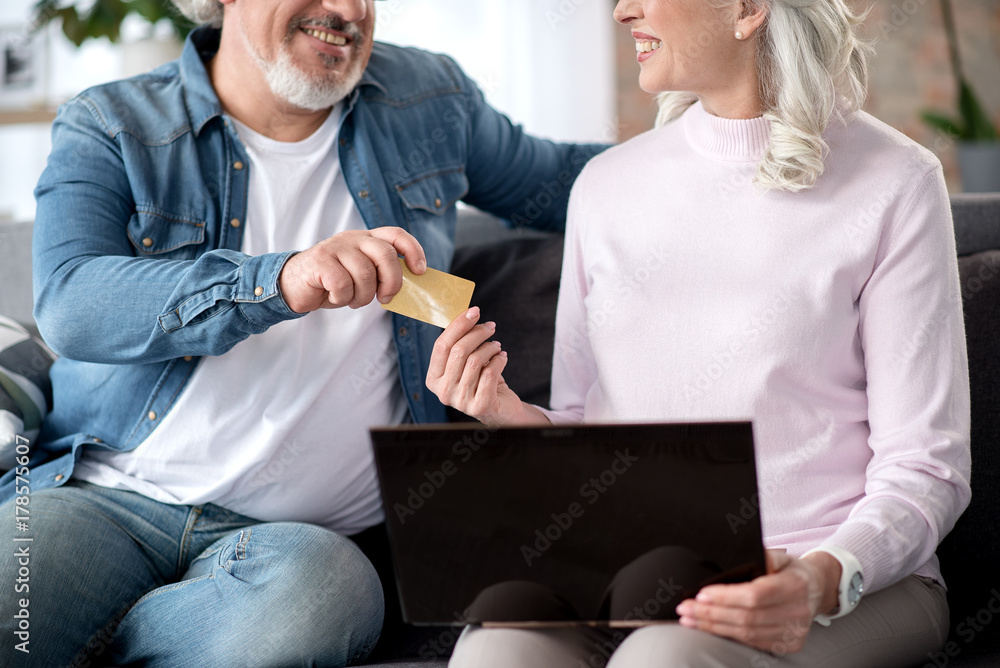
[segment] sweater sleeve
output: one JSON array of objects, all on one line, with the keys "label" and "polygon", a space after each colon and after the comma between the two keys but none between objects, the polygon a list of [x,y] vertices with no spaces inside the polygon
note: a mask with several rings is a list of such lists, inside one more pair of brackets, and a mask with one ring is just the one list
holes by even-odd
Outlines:
[{"label": "sweater sleeve", "polygon": [[586,198],[588,191],[587,176],[590,170],[585,168],[571,191],[568,210],[563,262],[556,317],[550,410],[541,409],[554,424],[582,423],[587,394],[597,382],[597,369],[589,338],[587,313],[585,299],[588,292],[583,240],[586,230]]},{"label": "sweater sleeve", "polygon": [[867,593],[884,588],[912,573],[931,559],[940,540],[950,531],[970,500],[970,394],[962,306],[953,227],[943,176],[939,165],[919,181],[911,198],[883,230],[872,273],[859,298],[861,340],[865,359],[872,457],[867,468],[865,495],[826,544],[839,545],[857,556],[864,569]]}]

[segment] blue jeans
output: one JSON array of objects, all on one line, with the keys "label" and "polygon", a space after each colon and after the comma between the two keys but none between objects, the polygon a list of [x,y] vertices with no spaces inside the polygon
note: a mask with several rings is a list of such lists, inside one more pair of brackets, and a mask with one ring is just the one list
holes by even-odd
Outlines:
[{"label": "blue jeans", "polygon": [[[367,656],[379,638],[384,612],[382,587],[375,569],[354,542],[327,529],[299,522],[262,523],[211,504],[191,507],[162,504],[137,493],[110,489],[72,480],[67,485],[30,494],[28,532],[15,531],[13,503],[0,506],[0,638],[1,666],[59,666],[142,665],[152,668],[211,666],[346,666]],[[29,654],[14,649],[24,636],[17,637],[23,598],[28,598]],[[14,551],[28,545],[28,592],[15,593],[15,581],[26,579]]]}]

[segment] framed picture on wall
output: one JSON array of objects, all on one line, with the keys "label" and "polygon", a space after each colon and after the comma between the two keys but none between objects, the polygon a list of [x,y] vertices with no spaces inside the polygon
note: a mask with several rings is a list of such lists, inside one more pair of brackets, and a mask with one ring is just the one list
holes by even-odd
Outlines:
[{"label": "framed picture on wall", "polygon": [[46,101],[45,34],[41,33],[28,38],[24,26],[0,26],[0,108],[25,108],[43,105]]}]

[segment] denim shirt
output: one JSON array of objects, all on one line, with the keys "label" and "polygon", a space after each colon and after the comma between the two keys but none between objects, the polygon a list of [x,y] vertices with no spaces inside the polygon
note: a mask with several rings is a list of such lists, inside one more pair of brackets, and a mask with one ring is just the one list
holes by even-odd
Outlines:
[{"label": "denim shirt", "polygon": [[[127,451],[139,446],[169,411],[203,356],[224,354],[237,343],[280,322],[300,317],[287,306],[278,289],[278,276],[291,251],[252,257],[241,252],[250,168],[247,153],[213,89],[204,63],[218,50],[219,30],[205,27],[191,33],[180,59],[142,76],[90,89],[62,106],[52,128],[53,150],[36,190],[37,208],[33,247],[35,318],[45,340],[60,357],[51,370],[55,402],[31,455],[32,490],[58,486],[68,480],[83,447]],[[604,146],[558,144],[529,137],[486,103],[481,93],[450,58],[376,42],[364,76],[346,102],[339,142],[340,164],[349,189],[367,227],[402,226],[422,243],[430,267],[448,270],[453,252],[457,201],[461,200],[511,221],[551,230],[563,229],[569,188],[584,164]],[[400,377],[414,422],[445,422],[445,409],[423,385],[431,352],[440,329],[392,314]],[[0,479],[0,503],[13,495],[12,471]],[[233,401],[240,401],[241,388],[233,387]]]}]

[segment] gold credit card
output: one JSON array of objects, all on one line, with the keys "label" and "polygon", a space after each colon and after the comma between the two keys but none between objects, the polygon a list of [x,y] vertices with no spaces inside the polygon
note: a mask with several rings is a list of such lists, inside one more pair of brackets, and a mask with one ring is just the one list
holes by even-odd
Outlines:
[{"label": "gold credit card", "polygon": [[459,315],[469,308],[475,284],[471,281],[430,268],[422,275],[414,275],[400,257],[403,277],[402,289],[386,304],[381,304],[384,309],[443,328],[449,324]]}]

